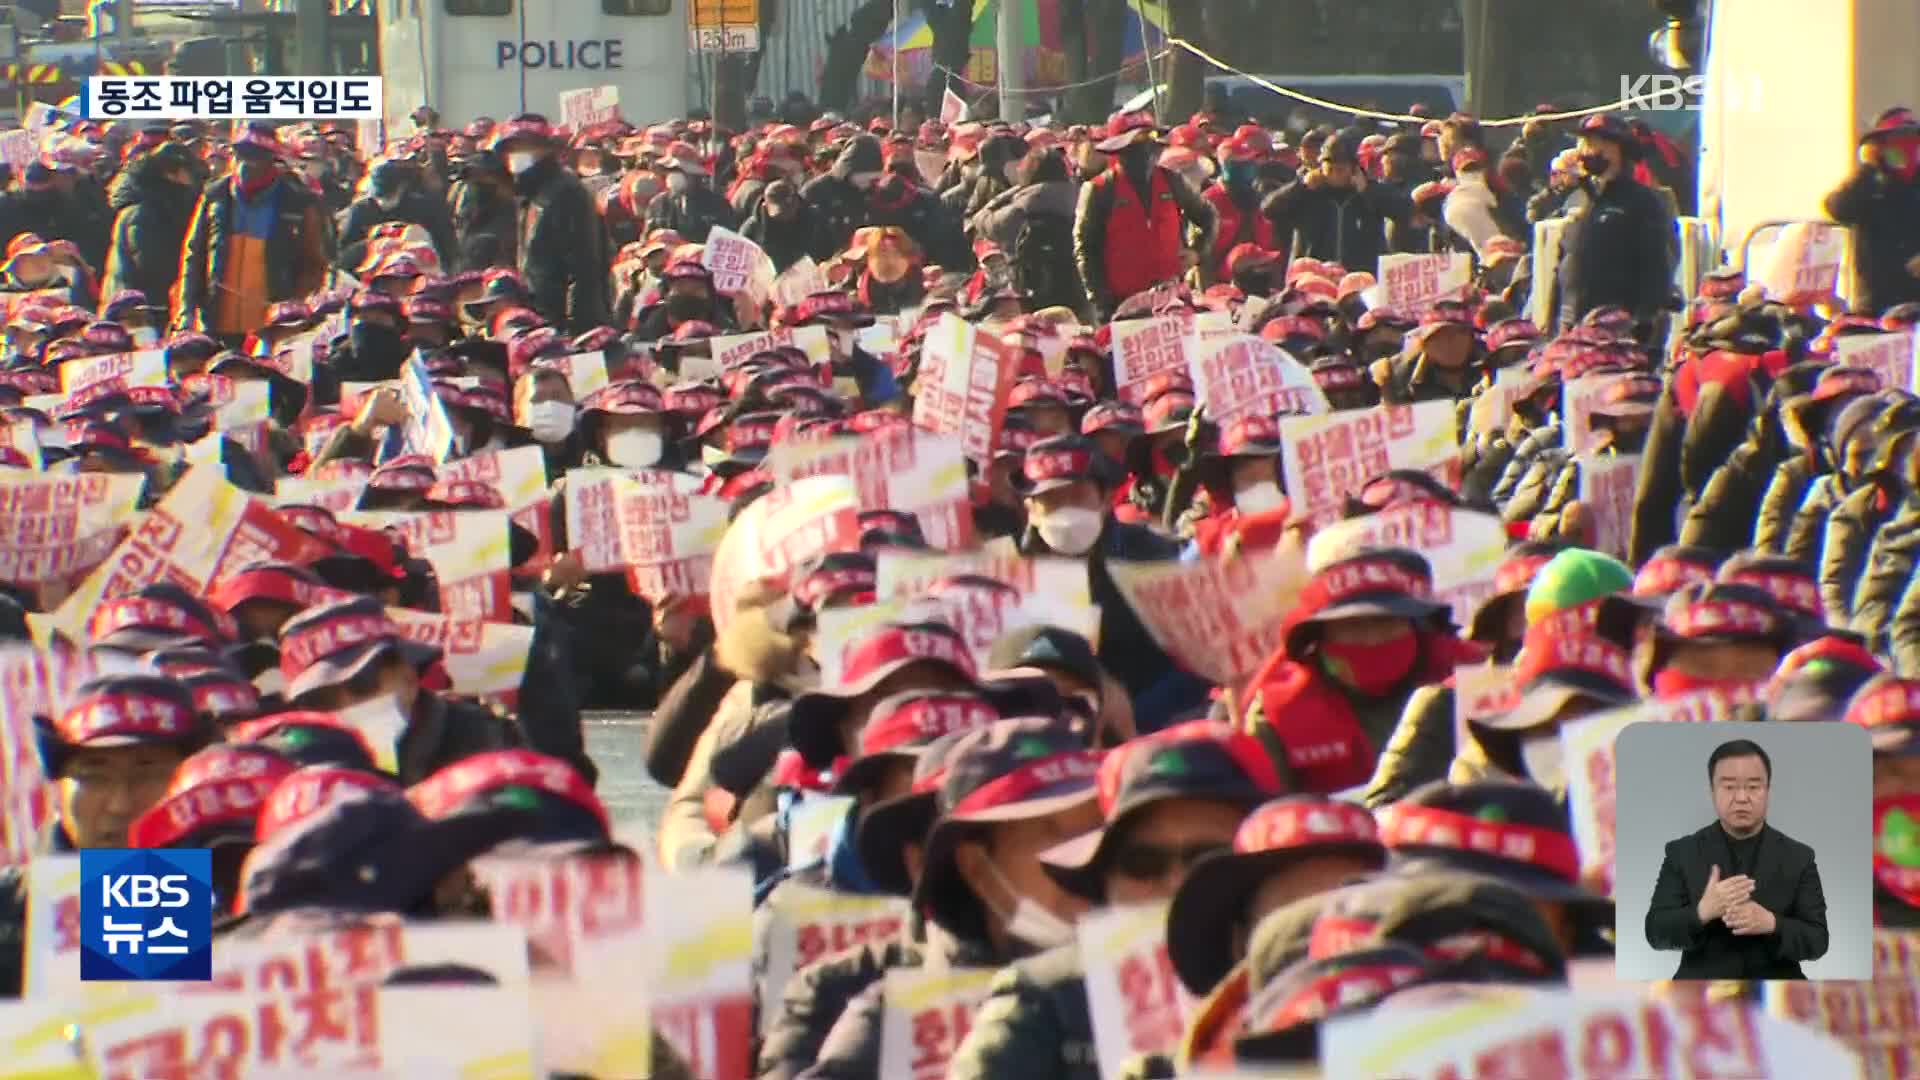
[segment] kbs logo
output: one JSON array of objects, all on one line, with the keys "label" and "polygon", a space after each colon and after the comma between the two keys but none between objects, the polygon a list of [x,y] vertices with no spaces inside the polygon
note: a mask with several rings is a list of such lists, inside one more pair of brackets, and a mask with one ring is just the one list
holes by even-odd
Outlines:
[{"label": "kbs logo", "polygon": [[[1654,112],[1699,111],[1707,107],[1708,85],[1703,75],[1660,74],[1620,75],[1620,98],[1626,101],[1629,109]],[[1758,76],[1742,80],[1730,76],[1722,82],[1714,107],[1730,112],[1759,111],[1762,107],[1762,85]]]},{"label": "kbs logo", "polygon": [[211,979],[211,931],[212,911],[211,862],[209,850],[165,849],[132,850],[104,849],[81,851],[81,980],[86,981],[203,981]]}]

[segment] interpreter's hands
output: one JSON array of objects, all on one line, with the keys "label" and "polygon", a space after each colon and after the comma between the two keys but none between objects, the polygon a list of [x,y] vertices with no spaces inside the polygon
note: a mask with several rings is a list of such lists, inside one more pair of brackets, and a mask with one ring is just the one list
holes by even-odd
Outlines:
[{"label": "interpreter's hands", "polygon": [[399,390],[393,387],[383,387],[369,395],[363,404],[354,422],[354,430],[363,435],[371,434],[376,428],[397,426],[406,422],[410,415]]},{"label": "interpreter's hands", "polygon": [[1697,915],[1703,924],[1724,918],[1728,912],[1736,906],[1747,902],[1754,888],[1754,881],[1747,875],[1738,875],[1722,879],[1717,863],[1712,869],[1705,889],[1697,907]]},{"label": "interpreter's hands", "polygon": [[1747,900],[1729,908],[1723,917],[1723,921],[1736,936],[1758,936],[1772,933],[1776,929],[1777,921],[1774,915],[1756,902]]}]

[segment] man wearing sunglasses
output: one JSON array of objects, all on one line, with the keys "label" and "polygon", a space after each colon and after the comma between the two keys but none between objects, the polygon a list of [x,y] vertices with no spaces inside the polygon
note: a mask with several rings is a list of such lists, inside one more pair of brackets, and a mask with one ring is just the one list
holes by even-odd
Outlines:
[{"label": "man wearing sunglasses", "polygon": [[[1104,826],[1040,854],[1042,866],[1061,888],[1096,905],[1144,905],[1170,901],[1188,872],[1202,858],[1231,849],[1238,826],[1253,809],[1280,792],[1281,779],[1257,740],[1213,721],[1193,721],[1131,740],[1108,754],[1097,780]],[[1076,941],[1020,961],[1000,972],[949,1068],[952,1080],[1003,1080],[1042,1076],[1051,1080],[1098,1080],[1100,1070],[1087,1001],[1081,952]]]}]

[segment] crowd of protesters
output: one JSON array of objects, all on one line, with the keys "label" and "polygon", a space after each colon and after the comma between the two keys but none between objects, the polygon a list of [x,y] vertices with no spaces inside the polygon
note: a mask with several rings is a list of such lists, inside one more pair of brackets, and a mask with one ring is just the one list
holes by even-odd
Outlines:
[{"label": "crowd of protesters", "polygon": [[[1279,134],[1205,113],[1173,126],[1130,112],[1092,128],[928,121],[906,130],[827,117],[727,133],[704,119],[566,130],[535,114],[446,130],[424,109],[415,134],[356,147],[351,128],[102,124],[71,118],[36,134],[45,150],[1,199],[0,489],[31,473],[139,476],[120,542],[194,469],[210,468],[290,525],[298,555],[243,564],[190,588],[162,573],[109,585],[78,631],[40,632],[103,560],[5,583],[0,623],[24,647],[84,659],[91,676],[30,721],[53,806],[39,848],[212,847],[223,942],[396,913],[413,921],[486,917],[491,901],[467,865],[511,845],[554,859],[635,858],[610,829],[580,728],[583,708],[646,709],[645,768],[674,792],[646,854],[671,872],[744,864],[764,910],[801,888],[906,901],[906,925],[755,988],[758,1077],[881,1077],[889,971],[996,968],[944,1075],[967,1080],[1101,1076],[1075,923],[1100,909],[1166,903],[1165,950],[1192,1009],[1184,1033],[1132,1064],[1142,1074],[1314,1061],[1318,1025],[1432,983],[1565,988],[1576,963],[1613,954],[1613,901],[1574,837],[1556,731],[1601,711],[1711,698],[1744,721],[1845,720],[1873,728],[1875,806],[1920,813],[1920,398],[1838,358],[1848,336],[1909,333],[1920,318],[1920,120],[1891,109],[1861,138],[1858,170],[1825,206],[1857,239],[1853,304],[1785,302],[1728,267],[1677,293],[1674,220],[1693,185],[1665,137],[1608,115],[1529,123],[1509,147],[1470,117]],[[1025,626],[978,656],[961,631],[928,614],[873,624],[826,657],[820,628],[838,611],[873,603],[889,553],[952,559],[928,593],[1010,590],[897,507],[862,506],[856,535],[731,594],[651,596],[568,547],[568,499],[595,470],[672,474],[740,515],[780,489],[767,460],[783,441],[881,437],[913,426],[929,334],[954,316],[1001,340],[1018,365],[989,454],[975,461],[968,536],[1018,557],[1082,564],[1097,627]],[[1332,411],[1453,402],[1458,458],[1450,470],[1385,468],[1336,492],[1339,519],[1406,513],[1496,515],[1510,541],[1491,593],[1458,623],[1425,552],[1366,545],[1309,561],[1305,493],[1287,489],[1283,414],[1214,421],[1185,369],[1126,386],[1113,347],[1127,320],[1214,313],[1297,362]],[[276,495],[290,481],[357,481],[353,512],[458,514],[508,509],[501,490],[457,474],[460,459],[538,447],[549,520],[511,529],[510,620],[533,629],[514,703],[464,693],[393,612],[440,610],[442,581],[404,535]],[[1299,558],[1306,579],[1257,670],[1233,687],[1185,669],[1120,587],[1127,566]],[[1382,257],[1437,252],[1469,260],[1467,286],[1414,312],[1371,305]],[[702,249],[736,233],[814,286],[783,301],[723,287]],[[417,420],[400,385],[418,362],[453,427],[444,456],[394,451],[392,433]],[[1610,552],[1580,471],[1638,454],[1634,493]],[[66,394],[81,364],[149,349],[164,357],[163,382]],[[1890,931],[1920,926],[1920,868],[1910,860],[1875,878],[1874,921]],[[0,992],[20,992],[27,879],[14,867],[0,894]],[[1502,711],[1456,723],[1458,672],[1503,664],[1515,695]],[[823,326],[830,356],[776,343],[719,366],[715,338]],[[850,796],[817,855],[790,842],[798,805]],[[243,445],[220,410],[247,383],[267,386],[264,437]],[[1562,392],[1590,375],[1618,375],[1572,432]],[[179,813],[238,776],[255,796],[213,815]],[[601,355],[607,384],[576,400],[568,357]],[[1540,840],[1486,851],[1461,839],[1476,822]],[[1532,225],[1565,218],[1556,264],[1538,265]],[[302,813],[260,811],[301,782],[325,792]],[[655,1075],[682,1075],[662,1042]]]}]

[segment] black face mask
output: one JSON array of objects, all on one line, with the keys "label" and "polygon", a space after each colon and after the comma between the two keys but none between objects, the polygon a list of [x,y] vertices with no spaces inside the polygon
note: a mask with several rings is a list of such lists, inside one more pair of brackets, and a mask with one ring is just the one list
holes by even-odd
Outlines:
[{"label": "black face mask", "polygon": [[1597,153],[1579,155],[1579,164],[1586,175],[1597,178],[1605,173],[1609,167],[1610,161],[1606,155]]},{"label": "black face mask", "polygon": [[665,302],[667,311],[670,317],[678,321],[690,321],[699,319],[709,313],[710,304],[706,298],[692,295],[669,295]]},{"label": "black face mask", "polygon": [[1159,148],[1150,142],[1131,144],[1120,151],[1119,156],[1128,169],[1141,169],[1146,167],[1147,162],[1151,160]]},{"label": "black face mask", "polygon": [[350,345],[356,357],[366,363],[377,365],[383,368],[390,366],[397,370],[406,353],[406,344],[397,329],[380,324],[365,322],[357,322],[351,325],[349,332]]}]

